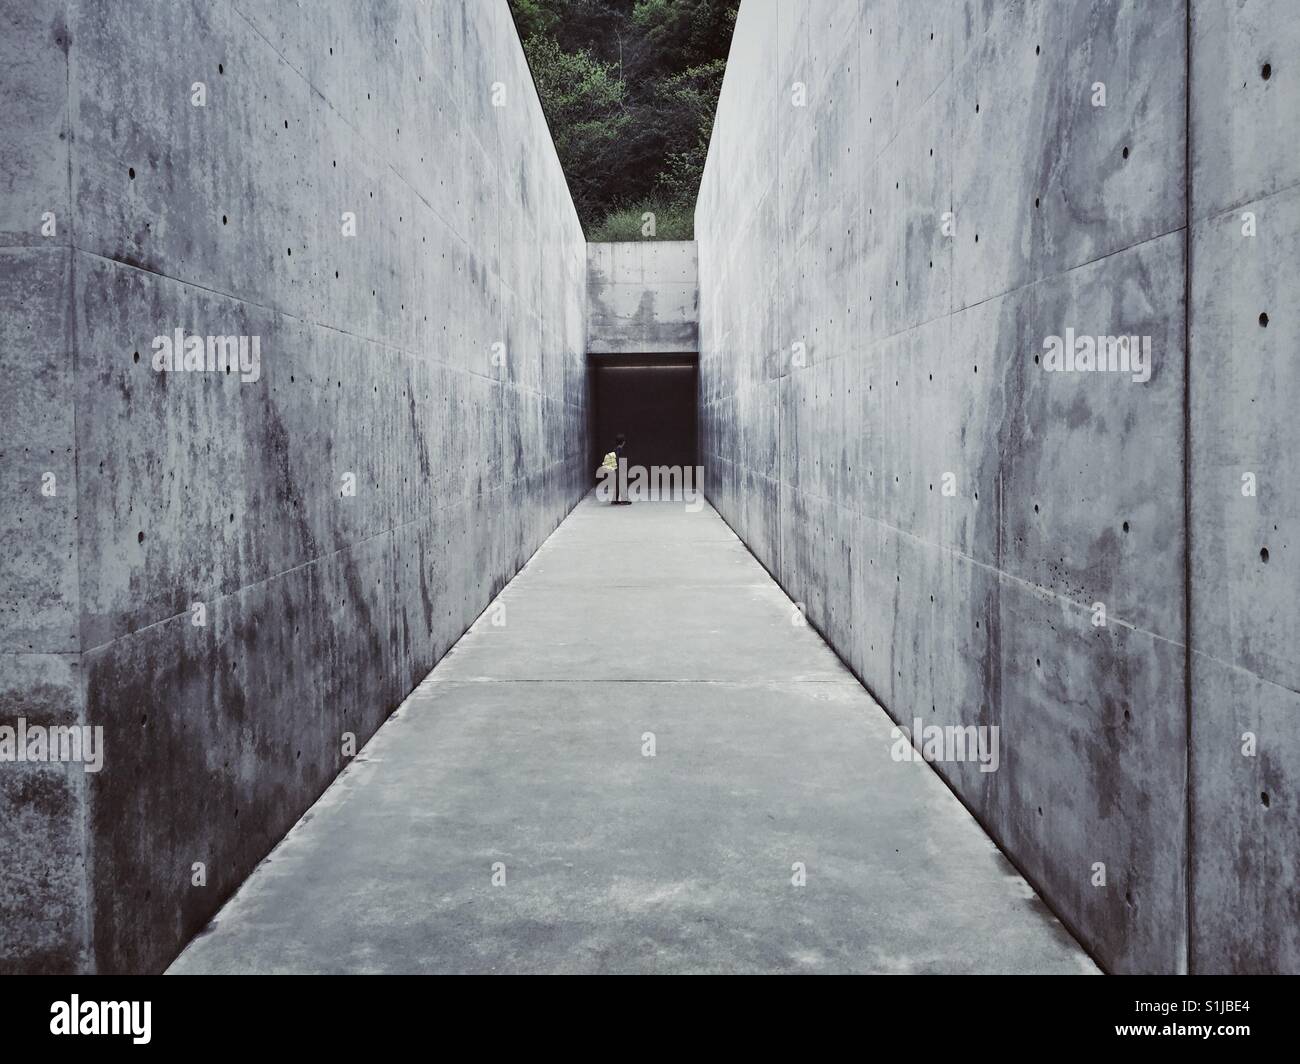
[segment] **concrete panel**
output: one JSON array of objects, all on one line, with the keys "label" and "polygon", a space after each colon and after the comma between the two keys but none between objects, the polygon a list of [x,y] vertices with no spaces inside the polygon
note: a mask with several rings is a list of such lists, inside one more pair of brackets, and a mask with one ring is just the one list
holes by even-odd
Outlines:
[{"label": "concrete panel", "polygon": [[1300,183],[1300,140],[1294,135],[1298,88],[1289,60],[1300,48],[1300,22],[1289,0],[1241,0],[1229,5],[1208,0],[1191,0],[1193,81],[1192,94],[1194,180],[1191,189],[1194,216],[1198,220],[1269,197]]},{"label": "concrete panel", "polygon": [[[85,817],[85,792],[89,775],[81,764],[7,761],[0,765],[0,894],[0,973],[77,973],[89,967],[92,958],[87,878],[92,852]],[[84,723],[83,690],[77,655],[0,652],[0,723],[16,730],[20,719],[29,727],[74,726]]]},{"label": "concrete panel", "polygon": [[594,243],[588,245],[587,272],[588,314],[588,351],[593,354],[692,353],[698,350],[698,287],[695,243],[691,241],[649,241],[639,242]]},{"label": "concrete panel", "polygon": [[27,0],[0,1],[0,99],[5,100],[4,149],[0,156],[0,247],[70,245],[72,238],[69,178],[69,53],[71,37],[68,21],[70,2],[56,0],[34,5]]},{"label": "concrete panel", "polygon": [[1300,805],[1297,801],[1296,767],[1300,762],[1300,740],[1295,722],[1300,716],[1300,694],[1199,652],[1193,656],[1194,844],[1192,866],[1192,967],[1197,973],[1291,973],[1300,969],[1295,929],[1300,917]]},{"label": "concrete panel", "polygon": [[0,489],[11,502],[0,511],[0,529],[6,546],[0,564],[0,653],[73,652],[78,648],[77,526],[78,488],[74,417],[70,398],[74,388],[72,297],[72,254],[64,247],[0,248],[0,349],[3,353],[5,416],[0,427]]}]

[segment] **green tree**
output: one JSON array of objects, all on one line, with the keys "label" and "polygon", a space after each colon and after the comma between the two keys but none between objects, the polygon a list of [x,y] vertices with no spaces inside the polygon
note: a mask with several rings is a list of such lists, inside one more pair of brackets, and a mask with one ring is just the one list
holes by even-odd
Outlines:
[{"label": "green tree", "polygon": [[664,70],[681,70],[705,65],[715,60],[725,60],[736,18],[737,3],[720,0],[638,0],[633,10],[632,21],[645,38],[651,54]]},{"label": "green tree", "polygon": [[575,203],[581,218],[606,206],[605,174],[618,165],[618,147],[633,118],[625,107],[625,87],[608,64],[601,63],[587,51],[565,52],[553,38],[538,34],[527,39],[525,49]]},{"label": "green tree", "polygon": [[512,6],[517,28],[521,39],[525,41],[536,35],[548,36],[552,34],[561,18],[560,11],[563,6],[562,0],[512,0]]},{"label": "green tree", "polygon": [[682,144],[667,153],[657,179],[657,189],[669,206],[679,209],[693,208],[707,156],[715,111],[725,70],[725,60],[716,59],[677,74],[668,76],[660,82],[657,90],[667,109],[674,117],[673,127],[682,130]]},{"label": "green tree", "polygon": [[640,236],[641,216],[648,209],[656,214],[656,236],[664,240],[690,237],[692,217],[739,0],[511,0],[515,16],[578,212],[588,234],[615,233],[626,239]]}]

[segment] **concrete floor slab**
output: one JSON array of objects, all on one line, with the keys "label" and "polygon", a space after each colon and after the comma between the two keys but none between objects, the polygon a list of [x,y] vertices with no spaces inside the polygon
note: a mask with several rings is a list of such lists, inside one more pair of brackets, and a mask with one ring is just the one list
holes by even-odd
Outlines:
[{"label": "concrete floor slab", "polygon": [[730,680],[836,680],[848,677],[840,661],[811,628],[791,624],[795,609],[783,592],[771,583],[767,586],[650,588],[646,587],[507,589],[497,600],[504,609],[504,624],[494,625],[492,608],[470,629],[477,638],[459,643],[440,664],[443,679]]},{"label": "concrete floor slab", "polygon": [[[592,547],[599,543],[690,542],[694,543],[714,541],[740,542],[735,534],[706,502],[698,511],[680,503],[640,503],[629,506],[614,507],[600,503],[591,495],[575,508],[560,528],[553,534],[551,542],[558,545],[571,540],[583,542]],[[599,538],[593,538],[592,532],[599,529]]]},{"label": "concrete floor slab", "polygon": [[770,586],[771,580],[740,540],[675,540],[653,541],[603,540],[593,544],[589,539],[566,538],[538,556],[514,579],[517,589],[543,585],[573,588],[656,587]]},{"label": "concrete floor slab", "polygon": [[[687,520],[718,544],[720,520],[661,503],[610,509],[583,503],[502,595],[508,624],[494,629],[488,612],[402,706],[172,967],[171,972],[1073,972],[1097,969],[927,765],[892,760],[890,720],[811,630],[788,625],[789,604],[763,573],[749,586],[708,586],[714,565],[735,563],[713,551],[692,552]],[[677,586],[593,589],[563,555],[602,552],[608,533],[634,531],[642,517],[647,538],[626,537],[625,572],[644,581],[667,566]],[[712,634],[713,667],[689,644]],[[679,556],[663,559],[665,540],[682,544]],[[593,658],[584,648],[604,644],[620,647]],[[806,885],[794,885],[796,863],[806,869]],[[684,580],[694,557],[699,586]]]}]

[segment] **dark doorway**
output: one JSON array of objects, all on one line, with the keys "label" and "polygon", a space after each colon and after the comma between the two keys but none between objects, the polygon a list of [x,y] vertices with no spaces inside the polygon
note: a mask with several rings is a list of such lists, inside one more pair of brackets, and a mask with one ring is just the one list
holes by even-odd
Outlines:
[{"label": "dark doorway", "polygon": [[627,438],[624,454],[629,465],[694,467],[697,463],[697,409],[698,367],[696,355],[624,355],[590,356],[592,452],[589,464],[593,476],[602,456],[614,446],[615,437],[621,433]]}]

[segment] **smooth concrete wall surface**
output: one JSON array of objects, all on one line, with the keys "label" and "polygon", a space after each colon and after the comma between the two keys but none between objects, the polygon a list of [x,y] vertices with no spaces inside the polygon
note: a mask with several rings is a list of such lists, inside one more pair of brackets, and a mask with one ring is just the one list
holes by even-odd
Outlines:
[{"label": "smooth concrete wall surface", "polygon": [[[103,726],[104,768],[94,774],[75,764],[0,764],[0,969],[9,970],[161,970],[262,858],[586,490],[586,247],[506,2],[161,0],[124,4],[0,0],[0,78],[6,109],[0,165],[0,338],[6,367],[2,459],[5,488],[0,720]],[[175,332],[258,339],[259,373],[156,372],[154,339]]]},{"label": "smooth concrete wall surface", "polygon": [[[1296,453],[1296,323],[1285,293],[1297,289],[1297,79],[1279,59],[1297,39],[1286,3],[1161,0],[935,0],[743,0],[696,215],[701,293],[701,446],[709,498],[899,723],[999,726],[1003,753],[997,773],[956,761],[934,765],[1093,953],[1112,972],[1300,970],[1297,763],[1297,488],[1285,460]],[[1047,337],[1150,337],[1151,375],[1049,370]],[[1257,210],[1259,236],[1240,239],[1241,211]],[[1186,269],[1189,187],[1194,208],[1191,276]],[[1245,471],[1258,474],[1259,497],[1240,496]],[[1244,732],[1258,735],[1258,756],[1242,756]],[[1193,375],[1186,376],[1189,279]]]},{"label": "smooth concrete wall surface", "polygon": [[698,348],[698,284],[695,241],[646,241],[638,242],[609,242],[588,244],[588,349],[591,354],[694,353]]},{"label": "smooth concrete wall surface", "polygon": [[1193,842],[1192,951],[1194,970],[1210,972],[1300,971],[1300,474],[1300,171],[1300,72],[1292,62],[1300,50],[1300,14],[1292,0],[1192,1],[1191,188],[1190,487]]}]

